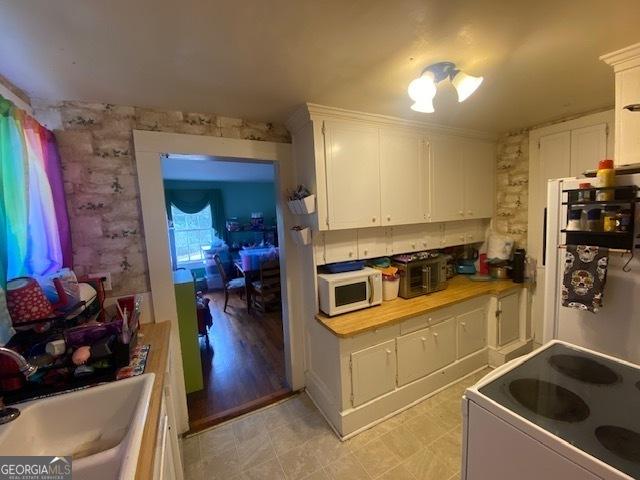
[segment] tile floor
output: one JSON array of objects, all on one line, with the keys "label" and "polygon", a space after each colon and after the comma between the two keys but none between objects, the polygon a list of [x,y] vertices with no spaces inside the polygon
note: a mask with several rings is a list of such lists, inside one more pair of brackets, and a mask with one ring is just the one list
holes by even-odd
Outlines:
[{"label": "tile floor", "polygon": [[461,425],[460,398],[465,388],[474,383],[490,370],[486,369],[467,378],[413,407],[344,442],[339,440],[305,393],[301,394],[278,404],[190,437],[183,440],[183,456],[186,480],[224,479],[229,480],[274,479],[347,480],[446,480],[459,478],[461,441]]}]

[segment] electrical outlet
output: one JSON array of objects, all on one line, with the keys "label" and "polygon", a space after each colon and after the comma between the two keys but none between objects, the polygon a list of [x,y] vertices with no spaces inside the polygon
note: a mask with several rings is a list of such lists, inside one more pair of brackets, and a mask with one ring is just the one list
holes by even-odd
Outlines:
[{"label": "electrical outlet", "polygon": [[88,277],[92,279],[97,278],[101,278],[103,283],[104,291],[108,291],[112,290],[112,285],[111,276],[110,272],[93,272],[95,273],[90,273],[89,272]]}]

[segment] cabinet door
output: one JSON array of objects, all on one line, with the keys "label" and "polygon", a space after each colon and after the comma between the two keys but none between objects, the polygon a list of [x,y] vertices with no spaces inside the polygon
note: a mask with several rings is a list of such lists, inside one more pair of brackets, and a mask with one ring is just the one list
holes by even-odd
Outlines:
[{"label": "cabinet door", "polygon": [[330,230],[375,226],[380,225],[380,193],[379,136],[377,128],[347,122],[325,121],[325,142],[328,218]]},{"label": "cabinet door", "polygon": [[607,148],[607,124],[604,123],[596,125],[571,130],[570,176],[576,176],[581,175],[584,171],[596,169],[600,160],[606,158]]},{"label": "cabinet door", "polygon": [[624,106],[640,103],[640,67],[635,67],[616,73],[616,111],[615,115],[616,129],[616,154],[615,161],[617,165],[640,163],[640,113],[634,112],[624,109]]},{"label": "cabinet door", "polygon": [[407,335],[397,338],[398,372],[398,385],[402,386],[425,376],[434,371],[447,365],[455,360],[455,338],[453,317],[433,327],[423,329]]},{"label": "cabinet door", "polygon": [[514,293],[498,299],[498,342],[500,346],[504,345],[519,338],[519,293]]},{"label": "cabinet door", "polygon": [[372,399],[391,391],[395,388],[396,366],[396,359],[395,340],[386,342],[351,354],[352,394],[352,400],[353,406],[358,406]]},{"label": "cabinet door", "polygon": [[539,140],[539,171],[537,177],[531,180],[536,183],[531,186],[534,196],[530,211],[535,218],[536,225],[529,225],[529,236],[530,240],[529,249],[539,266],[542,266],[543,251],[543,226],[542,222],[546,205],[548,180],[553,179],[570,177],[571,139],[570,130],[558,133],[542,136]]},{"label": "cabinet door", "polygon": [[430,205],[429,220],[434,222],[460,219],[464,217],[463,188],[463,179],[462,140],[456,138],[440,137],[432,137],[430,141],[430,187],[429,191]]},{"label": "cabinet door", "polygon": [[485,308],[481,307],[460,315],[457,317],[458,339],[458,358],[462,358],[485,347],[487,331],[486,324],[486,317],[487,313]]},{"label": "cabinet door", "polygon": [[387,247],[387,236],[386,229],[381,227],[373,228],[361,229],[357,231],[357,241],[358,259],[365,259],[385,256],[388,254]]},{"label": "cabinet door", "polygon": [[457,221],[453,222],[446,222],[444,225],[444,232],[442,246],[445,247],[451,246],[462,245],[467,243],[467,236],[468,222],[464,221]]},{"label": "cabinet door", "polygon": [[495,194],[494,184],[495,180],[495,169],[496,159],[495,144],[489,142],[468,140],[463,143],[463,162],[464,188],[463,192],[464,198],[464,212],[465,218],[491,218],[494,212]]},{"label": "cabinet door", "polygon": [[353,260],[357,258],[357,230],[345,230],[343,231],[328,231],[324,232],[324,258],[326,263],[330,263]]},{"label": "cabinet door", "polygon": [[427,148],[425,138],[420,134],[382,129],[380,133],[380,165],[381,187],[381,212],[383,225],[399,225],[426,222],[426,194],[425,183],[427,181],[428,165]]},{"label": "cabinet door", "polygon": [[466,243],[471,243],[482,242],[485,240],[486,232],[486,228],[487,224],[482,220],[469,220],[465,222],[466,224],[465,232],[466,238]]},{"label": "cabinet door", "polygon": [[410,225],[391,227],[391,253],[394,254],[414,252],[424,250],[427,248],[425,224],[421,224],[419,225]]}]

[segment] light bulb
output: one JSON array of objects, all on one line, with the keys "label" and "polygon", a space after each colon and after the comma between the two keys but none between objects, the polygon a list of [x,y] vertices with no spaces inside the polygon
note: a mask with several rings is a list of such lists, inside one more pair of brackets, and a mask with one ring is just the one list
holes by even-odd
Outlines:
[{"label": "light bulb", "polygon": [[430,72],[425,72],[425,73],[411,82],[408,87],[408,95],[415,102],[411,107],[413,110],[421,112],[430,113],[434,112],[433,103],[433,98],[435,97],[437,89],[434,79],[434,75]]},{"label": "light bulb", "polygon": [[458,102],[462,102],[472,95],[475,91],[480,85],[483,81],[483,77],[476,77],[466,74],[460,70],[452,79],[452,83],[456,90],[458,95]]}]

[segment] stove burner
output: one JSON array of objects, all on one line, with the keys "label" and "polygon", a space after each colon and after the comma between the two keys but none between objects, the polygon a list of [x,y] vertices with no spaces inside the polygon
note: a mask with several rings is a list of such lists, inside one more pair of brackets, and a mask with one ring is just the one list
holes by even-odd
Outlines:
[{"label": "stove burner", "polygon": [[608,367],[592,359],[585,357],[573,355],[560,354],[551,356],[549,360],[552,367],[558,371],[570,377],[587,383],[607,385],[615,383],[620,380],[618,374]]},{"label": "stove burner", "polygon": [[622,427],[607,425],[596,427],[595,434],[598,440],[607,450],[628,461],[635,463],[640,464],[640,434]]},{"label": "stove burner", "polygon": [[587,404],[577,395],[571,391],[565,388],[555,384],[540,380],[531,378],[513,380],[509,385],[509,390],[512,396],[521,404],[528,409],[537,414],[551,419],[573,423],[585,420],[590,415],[590,410]]}]

